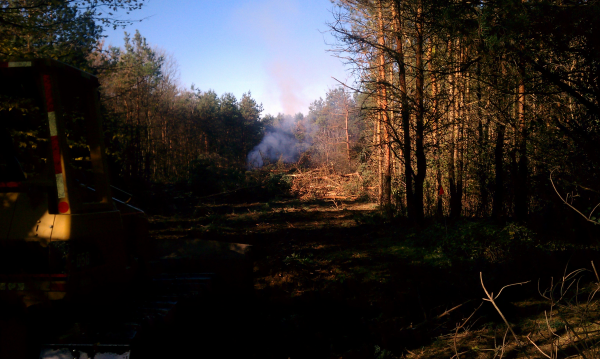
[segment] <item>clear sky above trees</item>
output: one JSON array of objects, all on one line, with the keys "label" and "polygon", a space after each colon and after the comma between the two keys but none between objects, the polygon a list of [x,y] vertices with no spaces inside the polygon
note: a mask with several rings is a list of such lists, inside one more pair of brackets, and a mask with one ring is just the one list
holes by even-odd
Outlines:
[{"label": "clear sky above trees", "polygon": [[326,51],[331,40],[326,23],[332,20],[331,11],[333,4],[328,0],[241,0],[207,1],[179,0],[175,1],[147,0],[142,10],[127,15],[123,14],[122,18],[146,19],[125,29],[106,29],[107,43],[116,46],[123,45],[123,31],[134,33],[137,28],[149,43],[162,48],[173,55],[180,67],[182,84],[187,87],[193,83],[202,90],[214,89],[218,93],[231,92],[239,98],[249,90],[257,101],[262,103],[266,114],[307,112],[309,103],[315,99],[325,95],[327,89],[337,85],[331,76],[343,80],[346,76],[341,62]]}]

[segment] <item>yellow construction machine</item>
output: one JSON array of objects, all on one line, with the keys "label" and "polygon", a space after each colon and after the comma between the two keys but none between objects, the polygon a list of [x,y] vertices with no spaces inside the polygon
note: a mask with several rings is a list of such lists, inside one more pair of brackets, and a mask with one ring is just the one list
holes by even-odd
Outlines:
[{"label": "yellow construction machine", "polygon": [[39,59],[23,61],[0,62],[0,359],[41,358],[130,358],[132,343],[144,342],[136,332],[149,332],[147,324],[168,317],[180,298],[209,294],[214,297],[214,283],[222,283],[220,295],[236,298],[252,290],[252,263],[249,258],[250,245],[192,240],[184,250],[159,258],[153,254],[153,247],[149,242],[147,218],[143,211],[127,204],[129,195],[111,186],[107,168],[98,92],[99,82],[95,76],[54,60]]},{"label": "yellow construction machine", "polygon": [[107,301],[121,286],[126,286],[140,273],[148,255],[147,218],[142,211],[113,197],[108,175],[99,106],[98,79],[88,73],[54,60],[42,59],[22,61],[0,62],[0,358],[14,358],[22,356],[22,348],[31,346],[31,337],[15,317],[34,308],[49,308],[54,302]]}]

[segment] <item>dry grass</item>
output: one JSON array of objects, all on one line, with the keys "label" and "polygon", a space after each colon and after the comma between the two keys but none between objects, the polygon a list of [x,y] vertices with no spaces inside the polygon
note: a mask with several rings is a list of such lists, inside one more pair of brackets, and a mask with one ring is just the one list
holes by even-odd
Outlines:
[{"label": "dry grass", "polygon": [[[503,326],[493,328],[476,325],[476,313],[480,306],[467,318],[457,324],[453,332],[440,336],[437,342],[419,351],[408,351],[405,357],[410,358],[435,358],[444,357],[453,359],[468,358],[546,358],[550,359],[567,358],[581,358],[585,359],[600,358],[600,304],[595,296],[600,288],[600,282],[592,261],[592,270],[580,269],[565,274],[556,283],[552,278],[548,287],[544,290],[539,290],[540,300],[532,303],[520,303],[526,305],[537,304],[540,308],[537,314],[523,318],[506,318],[497,300],[504,289],[510,286],[523,283],[517,283],[506,286],[496,295],[487,291],[482,276],[481,285],[486,297],[482,305],[488,302],[493,306],[504,322]],[[585,274],[595,273],[595,281],[585,282]]]}]

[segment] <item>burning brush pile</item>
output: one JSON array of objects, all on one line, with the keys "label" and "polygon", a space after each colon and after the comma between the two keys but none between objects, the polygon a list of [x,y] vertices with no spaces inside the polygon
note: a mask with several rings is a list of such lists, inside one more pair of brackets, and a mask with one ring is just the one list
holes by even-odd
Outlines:
[{"label": "burning brush pile", "polygon": [[332,166],[323,166],[303,172],[299,169],[292,174],[287,175],[293,178],[291,191],[296,194],[301,200],[318,199],[347,200],[355,200],[365,193],[364,181],[361,175],[357,172],[346,174],[337,173]]}]

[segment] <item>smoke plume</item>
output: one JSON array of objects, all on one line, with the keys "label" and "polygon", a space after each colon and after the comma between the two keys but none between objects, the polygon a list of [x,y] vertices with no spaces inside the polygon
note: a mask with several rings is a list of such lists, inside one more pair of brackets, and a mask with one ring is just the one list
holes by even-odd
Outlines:
[{"label": "smoke plume", "polygon": [[267,162],[275,162],[280,160],[286,163],[290,163],[298,161],[301,155],[310,147],[312,140],[313,126],[308,122],[306,118],[298,118],[296,121],[291,115],[284,115],[281,122],[268,128],[262,140],[247,156],[247,166],[249,169],[260,168]]}]

